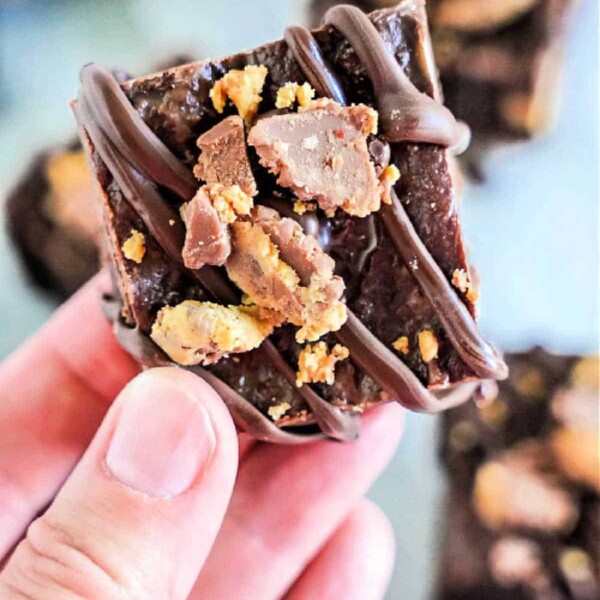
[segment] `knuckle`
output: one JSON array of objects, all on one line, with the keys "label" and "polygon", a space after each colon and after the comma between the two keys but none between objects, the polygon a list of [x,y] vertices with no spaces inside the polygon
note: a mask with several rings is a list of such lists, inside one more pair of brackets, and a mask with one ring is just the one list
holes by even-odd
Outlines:
[{"label": "knuckle", "polygon": [[4,576],[5,582],[18,595],[14,597],[36,600],[63,597],[72,600],[99,600],[125,597],[122,584],[107,563],[103,562],[85,536],[75,536],[59,523],[44,515],[30,525],[26,537],[17,548],[6,569]]}]

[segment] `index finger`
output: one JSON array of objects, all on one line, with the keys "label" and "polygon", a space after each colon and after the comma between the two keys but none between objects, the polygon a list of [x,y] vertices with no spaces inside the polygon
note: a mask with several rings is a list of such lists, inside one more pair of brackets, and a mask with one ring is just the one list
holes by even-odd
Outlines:
[{"label": "index finger", "polygon": [[139,370],[134,361],[120,348],[100,308],[99,297],[103,275],[97,275],[52,316],[50,321],[0,366],[0,559],[17,542],[27,525],[43,507],[47,505],[78,460],[92,438],[111,402],[121,389]]}]

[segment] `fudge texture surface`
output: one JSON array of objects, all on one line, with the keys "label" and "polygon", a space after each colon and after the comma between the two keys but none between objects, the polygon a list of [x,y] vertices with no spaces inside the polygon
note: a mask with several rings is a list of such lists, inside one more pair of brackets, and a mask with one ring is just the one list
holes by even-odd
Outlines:
[{"label": "fudge texture surface", "polygon": [[469,268],[461,236],[451,154],[465,148],[468,131],[440,102],[423,3],[410,1],[367,16],[353,7],[339,7],[327,13],[327,25],[312,33],[301,27],[288,27],[284,39],[228,58],[192,63],[120,85],[96,64],[83,68],[81,90],[73,109],[101,189],[105,231],[104,250],[116,286],[105,306],[122,344],[146,366],[177,363],[205,378],[222,394],[239,427],[262,439],[300,444],[324,433],[340,440],[357,436],[357,412],[394,398],[413,410],[436,412],[465,401],[482,380],[506,377],[506,366],[497,351],[482,338],[475,323],[476,281]]},{"label": "fudge texture surface", "polygon": [[445,539],[442,545],[437,599],[472,599],[591,600],[599,596],[600,534],[600,451],[598,435],[600,406],[599,357],[556,356],[539,348],[526,353],[507,356],[512,376],[499,385],[499,393],[494,403],[465,405],[444,415],[440,457],[448,478],[445,524]]}]

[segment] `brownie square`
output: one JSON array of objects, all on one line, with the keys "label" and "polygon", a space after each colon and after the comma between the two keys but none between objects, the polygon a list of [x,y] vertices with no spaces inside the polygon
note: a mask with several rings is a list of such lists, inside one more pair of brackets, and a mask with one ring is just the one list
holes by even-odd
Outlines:
[{"label": "brownie square", "polygon": [[89,171],[78,139],[67,144],[43,151],[33,158],[18,181],[9,192],[5,203],[6,225],[10,240],[17,252],[28,279],[37,287],[59,301],[66,299],[99,269],[99,258],[94,238],[101,226],[101,211],[94,197],[94,181]]},{"label": "brownie square", "polygon": [[538,348],[522,354],[508,355],[507,361],[511,369],[511,378],[500,384],[497,399],[491,403],[465,405],[444,415],[440,455],[448,480],[445,516],[445,534],[442,547],[437,598],[444,600],[479,598],[510,600],[593,600],[599,595],[600,525],[599,370],[599,357],[558,356]]},{"label": "brownie square", "polygon": [[295,26],[286,30],[285,39],[219,60],[196,62],[118,85],[106,70],[93,65],[82,70],[82,89],[73,109],[102,193],[105,253],[117,286],[107,307],[122,343],[147,366],[175,362],[205,378],[222,394],[239,426],[262,439],[300,444],[323,433],[342,440],[357,436],[356,413],[393,398],[414,410],[436,412],[465,400],[483,379],[505,378],[507,369],[498,353],[482,338],[475,323],[476,283],[471,276],[462,241],[452,152],[464,145],[465,130],[441,104],[423,3],[407,1],[369,16],[345,6],[329,14],[330,24],[311,33]]}]

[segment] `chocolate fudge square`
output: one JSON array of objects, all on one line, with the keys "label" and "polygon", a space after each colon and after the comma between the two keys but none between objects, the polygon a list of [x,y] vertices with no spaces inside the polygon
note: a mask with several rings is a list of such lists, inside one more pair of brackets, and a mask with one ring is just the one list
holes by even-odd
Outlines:
[{"label": "chocolate fudge square", "polygon": [[461,237],[452,155],[465,147],[469,133],[440,102],[423,3],[408,0],[391,9],[367,15],[352,7],[339,7],[327,14],[327,25],[311,33],[302,27],[288,27],[283,39],[224,59],[196,62],[119,85],[104,68],[90,64],[82,70],[80,94],[72,106],[102,194],[105,256],[114,276],[115,288],[104,303],[121,343],[145,365],[178,364],[208,381],[222,395],[239,427],[261,439],[299,444],[325,435],[348,440],[358,435],[357,413],[393,398],[413,410],[436,412],[464,401],[483,380],[503,379],[508,371],[501,357],[481,336],[474,319],[478,289],[470,273]]},{"label": "chocolate fudge square", "polygon": [[557,356],[538,348],[526,353],[507,356],[512,376],[500,385],[496,401],[478,407],[474,404],[466,405],[444,415],[441,456],[448,478],[445,536],[441,555],[439,588],[436,597],[440,600],[498,599],[507,600],[592,600],[599,597],[600,533],[599,361],[598,357]]},{"label": "chocolate fudge square", "polygon": [[[474,142],[469,155],[475,160],[474,153],[493,142],[525,139],[550,129],[555,121],[559,102],[564,43],[571,15],[576,4],[574,0],[427,0],[427,7],[434,50],[446,104],[458,119],[465,121],[473,130]],[[308,17],[314,23],[318,23],[326,11],[338,2],[334,0],[313,0]],[[394,4],[393,0],[355,0],[354,4],[365,10],[385,7]]]}]

